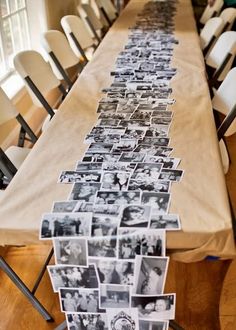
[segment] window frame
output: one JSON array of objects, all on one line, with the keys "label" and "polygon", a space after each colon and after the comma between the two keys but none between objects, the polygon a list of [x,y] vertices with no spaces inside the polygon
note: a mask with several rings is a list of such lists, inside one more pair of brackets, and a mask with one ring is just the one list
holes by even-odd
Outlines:
[{"label": "window frame", "polygon": [[[7,37],[4,31],[4,21],[9,21],[11,40],[12,45],[13,49],[13,54],[17,52],[15,49],[14,40],[14,33],[12,25],[12,17],[16,16],[19,26],[22,27],[19,14],[24,13],[25,18],[24,19],[24,23],[26,38],[27,38],[26,42],[28,49],[30,46],[30,39],[29,26],[28,9],[28,5],[26,0],[24,0],[24,5],[11,11],[9,3],[12,0],[6,0],[7,9],[8,13],[6,15],[2,15],[1,8],[0,6],[0,53],[5,73],[0,76],[0,84],[6,81],[11,75],[15,73],[15,69],[10,66],[9,63],[10,57],[7,53]],[[21,46],[21,50],[26,49],[25,47],[22,47],[23,43],[23,33],[19,35]]]}]

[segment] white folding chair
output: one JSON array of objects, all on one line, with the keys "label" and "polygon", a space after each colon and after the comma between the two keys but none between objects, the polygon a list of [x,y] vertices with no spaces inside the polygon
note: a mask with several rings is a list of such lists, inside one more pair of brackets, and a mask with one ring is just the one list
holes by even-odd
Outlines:
[{"label": "white folding chair", "polygon": [[236,53],[236,31],[228,31],[221,34],[217,40],[215,44],[208,54],[206,58],[206,63],[208,67],[214,69],[214,73],[210,79],[210,85],[214,85],[215,82],[224,80],[224,79],[231,67]]},{"label": "white folding chair", "polygon": [[223,0],[216,0],[213,5],[214,6],[207,5],[200,19],[200,23],[203,25],[207,24],[206,23],[211,17],[218,16],[222,8],[224,3]]},{"label": "white folding chair", "polygon": [[227,8],[223,10],[219,16],[220,17],[223,19],[225,25],[224,26],[224,31],[228,31],[231,30],[236,17],[236,9],[234,8]]},{"label": "white folding chair", "polygon": [[225,25],[223,19],[219,17],[213,17],[208,20],[204,26],[200,34],[200,39],[201,47],[203,51],[203,54],[206,55],[210,50],[213,46],[216,41],[217,37],[219,37],[219,36],[223,30]]},{"label": "white folding chair", "polygon": [[[224,80],[216,91],[214,96],[212,100],[213,109],[217,111],[226,116],[227,116],[236,104],[236,94],[235,90],[236,82],[236,68],[234,68],[229,71]],[[236,120],[234,120],[227,130],[224,135],[229,136],[235,133],[236,131]]]},{"label": "white folding chair", "polygon": [[212,103],[213,109],[219,112],[225,116],[225,118],[218,129],[218,137],[220,141],[220,147],[221,155],[224,171],[225,174],[228,171],[230,162],[226,146],[223,140],[224,136],[230,136],[236,132],[236,118],[235,120],[236,112],[236,95],[235,91],[236,79],[236,67],[230,70],[222,83],[215,93],[214,98],[213,96]]},{"label": "white folding chair", "polygon": [[86,64],[88,61],[88,57],[89,50],[93,49],[93,51],[96,46],[92,38],[85,26],[82,20],[82,19],[77,16],[73,15],[66,15],[68,16],[64,16],[61,20],[61,24],[64,31],[66,35],[70,45],[76,56],[78,57],[82,56]]},{"label": "white folding chair", "polygon": [[0,148],[0,176],[3,180],[3,175],[10,181],[17,171],[25,159],[28,155],[31,149],[23,147],[25,139],[26,132],[30,138],[31,143],[35,143],[37,140],[37,138],[29,126],[21,115],[13,105],[1,87],[0,89],[0,126],[6,123],[10,120],[15,119],[19,122],[21,127],[19,139],[18,146],[11,146],[7,148],[4,153],[3,148]]},{"label": "white folding chair", "polygon": [[102,23],[97,17],[90,5],[86,4],[81,4],[76,7],[81,18],[84,22],[90,32],[91,36],[96,39],[99,44],[101,40],[102,30],[104,27]]},{"label": "white folding chair", "polygon": [[80,58],[75,55],[71,48],[67,39],[63,33],[59,31],[55,30],[50,30],[42,33],[42,45],[45,50],[49,56],[49,61],[52,67],[54,73],[59,80],[64,79],[67,84],[71,88],[73,84],[66,70],[71,67],[78,66],[80,62]]},{"label": "white folding chair", "polygon": [[19,147],[23,147],[26,140],[31,141],[29,142],[34,143],[37,141],[37,137],[22,116],[13,105],[9,98],[8,97],[5,93],[1,87],[0,89],[0,125],[4,124],[10,120],[12,119],[16,119],[20,125],[20,129],[18,141],[18,145]]},{"label": "white folding chair", "polygon": [[111,1],[112,0],[96,0],[97,3],[107,20],[111,23],[117,18],[118,14],[117,10],[114,5]]},{"label": "white folding chair", "polygon": [[33,50],[27,50],[18,53],[14,58],[14,65],[16,70],[21,77],[24,81],[27,89],[31,97],[34,104],[39,107],[43,107],[47,111],[49,115],[43,125],[42,130],[45,129],[50,119],[54,116],[55,112],[49,103],[46,98],[49,92],[57,87],[59,89],[63,96],[66,96],[66,92],[64,87],[54,74],[50,65],[44,59],[41,54]]}]

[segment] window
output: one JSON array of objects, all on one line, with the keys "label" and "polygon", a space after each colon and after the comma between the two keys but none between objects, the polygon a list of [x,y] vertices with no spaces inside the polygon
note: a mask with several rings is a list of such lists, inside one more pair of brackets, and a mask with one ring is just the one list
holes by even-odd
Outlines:
[{"label": "window", "polygon": [[29,39],[28,24],[27,15],[26,0],[0,0],[0,80],[2,80],[10,75],[13,71],[13,58],[16,53],[24,49],[28,49],[30,44]]}]

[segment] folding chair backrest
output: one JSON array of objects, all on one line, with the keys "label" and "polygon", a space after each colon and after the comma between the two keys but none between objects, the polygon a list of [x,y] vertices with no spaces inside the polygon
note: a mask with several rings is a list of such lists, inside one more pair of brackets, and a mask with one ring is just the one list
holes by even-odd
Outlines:
[{"label": "folding chair backrest", "polygon": [[234,8],[227,8],[225,9],[221,12],[221,13],[219,17],[221,17],[223,19],[225,26],[228,31],[232,29],[233,24],[236,17],[236,9]]},{"label": "folding chair backrest", "polygon": [[59,31],[55,30],[51,30],[44,32],[42,35],[42,45],[47,53],[49,54],[49,61],[51,65],[54,72],[58,79],[63,79],[62,75],[55,64],[55,63],[51,56],[52,52],[54,54],[62,67],[65,70],[78,64],[79,63],[79,59],[72,50],[67,39],[63,33]]},{"label": "folding chair backrest", "polygon": [[201,48],[204,49],[206,48],[214,37],[218,37],[222,31],[224,27],[224,22],[222,18],[218,17],[213,17],[208,20],[204,26],[200,34],[200,36]]},{"label": "folding chair backrest", "polygon": [[66,15],[68,16],[64,16],[61,20],[61,24],[64,31],[66,35],[71,47],[74,52],[78,57],[81,55],[73,40],[70,33],[74,33],[73,34],[78,41],[83,50],[93,46],[94,42],[91,37],[82,20],[82,19],[77,16],[73,15]]},{"label": "folding chair backrest", "polygon": [[213,6],[207,5],[200,19],[200,23],[204,25],[211,17],[216,16],[220,13],[221,8],[222,8],[224,3],[223,0],[216,0]]},{"label": "folding chair backrest", "polygon": [[221,34],[214,46],[209,53],[206,59],[206,64],[215,69],[219,68],[220,66],[223,62],[228,54],[232,54],[232,56],[226,65],[223,71],[220,75],[218,79],[219,81],[223,80],[230,69],[232,65],[235,56],[236,50],[236,32],[234,31],[228,31]]},{"label": "folding chair backrest", "polygon": [[109,22],[104,15],[103,11],[101,9],[100,2],[99,4],[97,0],[91,0],[90,3],[92,9],[99,20],[102,24],[103,27],[107,27],[109,26]]},{"label": "folding chair backrest", "polygon": [[97,0],[104,9],[106,12],[108,16],[111,21],[115,20],[117,16],[117,11],[114,5],[111,1],[112,0]]},{"label": "folding chair backrest", "polygon": [[[23,51],[18,53],[14,58],[14,65],[16,70],[21,77],[25,82],[25,78],[30,77],[30,78],[44,97],[45,97],[48,92],[57,87],[59,88],[60,82],[54,74],[49,64],[44,59],[41,54],[36,51],[32,50]],[[32,99],[34,104],[41,107],[42,105],[36,96],[26,82],[27,89]]]},{"label": "folding chair backrest", "polygon": [[81,18],[83,19],[87,16],[96,31],[97,31],[101,30],[104,26],[100,20],[99,20],[91,6],[87,4],[82,4],[77,7]]},{"label": "folding chair backrest", "polygon": [[[236,82],[236,68],[232,68],[228,73],[218,89],[215,93],[215,94],[212,100],[213,109],[214,109],[227,116],[228,114],[233,108],[236,104],[236,94],[235,90]],[[234,134],[236,131],[236,121],[235,119],[228,129],[225,135],[228,136]]]},{"label": "folding chair backrest", "polygon": [[19,113],[13,105],[10,100],[5,93],[1,87],[0,88],[0,125],[1,125],[12,119],[14,119]]}]

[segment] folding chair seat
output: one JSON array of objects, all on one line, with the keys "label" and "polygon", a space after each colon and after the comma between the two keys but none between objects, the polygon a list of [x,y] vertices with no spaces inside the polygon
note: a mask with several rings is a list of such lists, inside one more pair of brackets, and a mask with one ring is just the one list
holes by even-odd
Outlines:
[{"label": "folding chair seat", "polygon": [[203,54],[206,55],[210,50],[213,46],[216,41],[217,37],[221,34],[224,28],[224,24],[225,26],[223,19],[219,17],[213,17],[208,20],[204,26],[200,34],[200,39],[201,47],[203,51]]},{"label": "folding chair seat", "polygon": [[220,17],[223,19],[224,23],[224,31],[230,31],[232,29],[234,21],[235,21],[236,15],[236,9],[234,8],[227,8],[223,10],[219,16]]},{"label": "folding chair seat", "polygon": [[86,64],[88,61],[88,57],[91,57],[91,50],[92,48],[93,52],[96,47],[92,38],[85,26],[82,20],[82,19],[77,16],[73,15],[66,15],[68,16],[64,16],[61,20],[61,24],[64,31],[66,35],[70,45],[76,56],[78,57],[82,56]]},{"label": "folding chair seat", "polygon": [[47,53],[49,57],[49,61],[52,67],[54,73],[59,80],[64,79],[67,84],[70,89],[73,84],[68,74],[67,69],[73,67],[77,67],[79,70],[80,59],[72,50],[68,41],[64,34],[62,32],[55,30],[50,30],[42,33],[42,45],[44,49]]},{"label": "folding chair seat", "polygon": [[209,73],[209,68],[215,72],[209,77],[209,85],[214,86],[218,81],[223,81],[231,67],[236,53],[236,31],[228,31],[221,34],[217,40],[215,44],[208,54],[206,58],[207,69]]},{"label": "folding chair seat", "polygon": [[103,34],[102,29],[103,31],[104,27],[103,23],[99,20],[91,6],[87,4],[81,4],[77,6],[77,10],[79,14],[79,15],[84,22],[88,29],[92,37],[95,38],[98,43],[100,43]]},{"label": "folding chair seat", "polygon": [[54,89],[58,88],[64,97],[66,95],[66,91],[61,82],[57,78],[53,72],[49,64],[44,59],[41,54],[33,50],[28,50],[17,53],[14,58],[14,65],[16,70],[21,77],[24,81],[27,89],[31,97],[34,104],[39,107],[42,107],[47,111],[49,115],[46,119],[43,125],[42,130],[46,128],[48,124],[50,119],[55,115],[55,111],[48,102],[46,98],[49,92]]},{"label": "folding chair seat", "polygon": [[218,16],[222,8],[224,3],[223,0],[216,0],[213,6],[210,6],[209,4],[206,6],[204,11],[200,19],[200,23],[203,25],[205,25],[207,21],[211,18],[215,16]]}]

